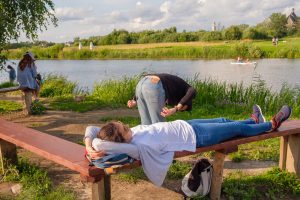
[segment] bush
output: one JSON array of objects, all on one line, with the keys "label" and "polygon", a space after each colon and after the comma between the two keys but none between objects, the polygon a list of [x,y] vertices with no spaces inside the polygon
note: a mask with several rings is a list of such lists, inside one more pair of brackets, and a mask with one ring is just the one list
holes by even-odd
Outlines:
[{"label": "bush", "polygon": [[67,80],[65,77],[56,75],[47,75],[43,84],[41,88],[40,95],[42,97],[55,97],[60,96],[73,95],[78,84]]},{"label": "bush", "polygon": [[240,30],[237,26],[233,26],[229,27],[229,28],[225,30],[224,35],[226,39],[231,40],[240,40],[242,37],[242,32]]},{"label": "bush", "polygon": [[44,114],[46,110],[46,109],[41,102],[37,101],[33,101],[31,105],[31,114],[36,115]]},{"label": "bush", "polygon": [[211,41],[222,40],[222,36],[221,32],[213,31],[211,32],[205,32],[201,38],[199,38],[203,41]]},{"label": "bush", "polygon": [[249,56],[253,58],[262,58],[263,56],[263,52],[260,47],[256,46],[250,46],[249,49]]}]

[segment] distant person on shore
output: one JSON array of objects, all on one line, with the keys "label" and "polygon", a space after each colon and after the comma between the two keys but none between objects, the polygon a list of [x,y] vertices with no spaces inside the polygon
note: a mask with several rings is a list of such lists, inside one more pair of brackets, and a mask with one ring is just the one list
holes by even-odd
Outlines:
[{"label": "distant person on shore", "polygon": [[14,68],[10,65],[8,65],[7,68],[9,70],[5,70],[9,73],[9,79],[10,83],[14,83],[14,82],[16,78],[16,72]]},{"label": "distant person on shore", "polygon": [[[135,95],[133,99],[128,101],[126,105],[130,108],[134,108],[137,104],[138,108],[142,125],[149,125],[154,123],[161,122],[165,121],[165,117],[172,115],[179,111],[190,111],[192,108],[192,101],[196,95],[196,90],[190,85],[185,81],[177,76],[169,74],[150,74],[143,77],[139,82],[136,87]],[[174,106],[171,108],[164,107],[167,105]]]},{"label": "distant person on shore", "polygon": [[30,52],[26,52],[21,60],[18,65],[17,72],[17,80],[19,83],[20,87],[25,88],[23,91],[26,92],[31,92],[34,96],[35,100],[38,100],[38,95],[40,87],[36,79],[37,77],[37,68],[34,61],[35,61],[34,55]]}]

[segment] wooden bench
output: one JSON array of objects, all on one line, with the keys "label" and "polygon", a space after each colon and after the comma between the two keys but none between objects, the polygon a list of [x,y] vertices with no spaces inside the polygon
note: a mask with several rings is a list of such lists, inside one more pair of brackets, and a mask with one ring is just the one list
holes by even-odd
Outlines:
[{"label": "wooden bench", "polygon": [[[15,123],[10,122],[0,119],[0,155],[2,160],[7,161],[4,163],[13,163],[17,162],[16,145],[54,162],[62,165],[81,174],[81,179],[86,181],[91,182],[92,196],[92,200],[106,199],[110,199],[110,176],[104,174],[104,171],[89,165],[89,162],[85,159],[84,154],[85,147],[78,144],[31,129]],[[176,152],[175,156],[180,157],[208,151],[216,151],[216,152],[213,164],[214,168],[210,198],[215,200],[220,199],[221,193],[221,187],[223,175],[223,168],[225,156],[229,153],[237,151],[238,145],[267,139],[277,137],[281,137],[280,154],[280,161],[279,165],[281,169],[285,169],[290,172],[295,172],[299,177],[300,173],[300,120],[298,121],[289,121],[283,124],[279,131],[246,138],[238,138],[215,145],[201,148],[197,148],[197,152]],[[132,168],[141,164],[138,160],[136,163],[122,168]]]},{"label": "wooden bench", "polygon": [[32,95],[32,90],[25,87],[18,86],[14,86],[16,87],[2,88],[0,89],[0,93],[4,93],[16,91],[18,90],[22,90],[24,93],[24,99],[27,113],[30,114],[31,114]]}]

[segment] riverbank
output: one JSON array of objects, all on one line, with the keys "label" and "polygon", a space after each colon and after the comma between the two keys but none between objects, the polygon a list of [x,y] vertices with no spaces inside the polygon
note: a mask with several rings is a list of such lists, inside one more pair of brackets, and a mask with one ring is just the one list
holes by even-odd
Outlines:
[{"label": "riverbank", "polygon": [[300,38],[284,38],[279,41],[278,45],[273,45],[271,41],[254,41],[250,40],[238,41],[197,42],[167,43],[141,44],[119,45],[96,46],[92,51],[88,47],[84,47],[80,50],[76,47],[66,47],[62,44],[57,44],[53,46],[45,48],[41,47],[34,47],[30,49],[26,48],[10,50],[4,54],[10,59],[20,59],[25,51],[32,51],[38,59],[117,59],[231,59],[240,56],[246,58],[300,58]]}]

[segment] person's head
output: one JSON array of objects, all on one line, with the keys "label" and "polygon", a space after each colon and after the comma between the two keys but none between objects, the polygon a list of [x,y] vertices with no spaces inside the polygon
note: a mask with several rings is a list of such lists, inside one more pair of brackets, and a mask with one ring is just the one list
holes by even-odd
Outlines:
[{"label": "person's head", "polygon": [[122,122],[116,121],[112,121],[107,123],[101,128],[101,129],[97,135],[97,137],[103,140],[114,142],[124,143],[128,143],[130,142],[132,138],[132,134],[131,130],[128,125],[123,124]]},{"label": "person's head", "polygon": [[31,65],[35,60],[33,53],[29,52],[26,52],[23,56],[23,57],[19,64],[20,69],[22,70],[29,64],[30,67]]},{"label": "person's head", "polygon": [[14,68],[10,65],[8,65],[7,67],[8,69],[12,69]]}]

